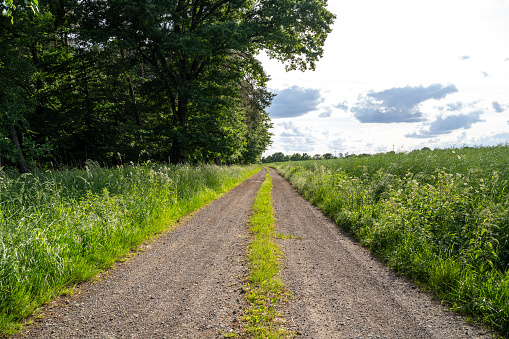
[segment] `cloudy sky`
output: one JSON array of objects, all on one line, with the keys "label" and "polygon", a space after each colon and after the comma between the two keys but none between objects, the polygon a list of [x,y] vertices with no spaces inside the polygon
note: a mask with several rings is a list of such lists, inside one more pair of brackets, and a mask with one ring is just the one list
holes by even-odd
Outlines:
[{"label": "cloudy sky", "polygon": [[264,154],[279,152],[289,154],[306,152],[310,154],[339,153],[359,154],[392,151],[409,151],[423,147],[438,148],[472,145],[492,145],[509,142],[509,0],[329,0],[329,10],[338,16],[325,46],[325,53],[314,72],[285,71],[283,65],[262,55],[258,56],[271,79],[269,87],[277,96],[268,110],[274,124],[273,144]]}]

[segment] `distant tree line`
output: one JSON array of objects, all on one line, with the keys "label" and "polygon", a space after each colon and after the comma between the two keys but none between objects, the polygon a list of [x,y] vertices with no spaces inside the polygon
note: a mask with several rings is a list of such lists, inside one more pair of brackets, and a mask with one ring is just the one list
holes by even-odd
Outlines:
[{"label": "distant tree line", "polygon": [[[312,156],[305,153],[295,153],[292,155],[286,155],[281,152],[277,152],[261,159],[262,163],[286,162],[293,161],[318,160],[324,160],[345,158],[349,158],[366,157],[372,155],[367,153],[357,154],[349,154],[347,151],[345,154],[341,153],[336,153],[334,154],[330,153],[320,154],[316,154]],[[387,152],[387,154],[395,154],[392,150],[391,152]]]},{"label": "distant tree line", "polygon": [[271,143],[271,122],[266,111],[273,97],[266,87],[268,77],[255,57],[262,49],[271,57],[283,62],[288,70],[313,68],[323,52],[323,45],[335,17],[326,9],[327,1],[271,0],[250,1],[242,0],[62,0],[18,1],[8,0],[0,3],[0,55],[0,166],[16,165],[21,172],[28,172],[32,164],[79,165],[89,158],[107,164],[152,160],[179,163],[227,162],[250,163],[260,161],[261,154]]},{"label": "distant tree line", "polygon": [[262,163],[284,162],[293,161],[315,160],[334,159],[343,157],[343,153],[340,153],[336,156],[331,153],[326,153],[322,155],[316,154],[312,156],[305,153],[299,154],[301,153],[295,153],[292,155],[286,155],[281,152],[277,152],[272,155],[266,157],[262,157]]}]

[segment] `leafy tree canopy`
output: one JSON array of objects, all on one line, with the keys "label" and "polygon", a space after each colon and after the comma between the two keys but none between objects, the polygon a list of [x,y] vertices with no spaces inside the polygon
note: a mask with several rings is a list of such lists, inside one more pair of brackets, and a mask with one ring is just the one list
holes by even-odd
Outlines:
[{"label": "leafy tree canopy", "polygon": [[327,0],[87,0],[76,2],[64,0],[5,0],[0,6],[4,16],[0,16],[0,117],[0,167],[6,161],[22,163],[29,152],[29,161],[40,161],[52,150],[53,162],[78,165],[88,159],[111,163],[144,159],[176,162],[256,162],[271,142],[271,122],[266,111],[274,95],[265,88],[269,78],[255,55],[262,51],[285,64],[288,70],[313,69],[323,52],[323,46],[335,16],[326,10]]},{"label": "leafy tree canopy", "polygon": [[133,57],[149,64],[153,69],[160,92],[170,104],[171,112],[168,116],[176,128],[172,137],[171,155],[174,161],[183,161],[195,137],[189,135],[193,118],[201,114],[199,110],[214,110],[219,105],[226,105],[230,98],[237,97],[242,80],[248,77],[255,81],[257,86],[264,87],[267,78],[254,56],[263,49],[272,57],[284,62],[288,70],[313,68],[323,52],[323,45],[335,16],[326,10],[326,1],[320,0],[293,1],[283,0],[254,1],[250,0],[204,0],[186,1],[182,0],[166,1],[99,0],[84,2],[81,39],[93,41],[103,46],[114,43],[129,51]]},{"label": "leafy tree canopy", "polygon": [[3,16],[6,16],[11,18],[11,22],[13,22],[13,13],[16,9],[29,8],[34,12],[38,10],[38,0],[23,0],[19,1],[11,0],[3,0],[0,4],[0,12],[1,10]]}]

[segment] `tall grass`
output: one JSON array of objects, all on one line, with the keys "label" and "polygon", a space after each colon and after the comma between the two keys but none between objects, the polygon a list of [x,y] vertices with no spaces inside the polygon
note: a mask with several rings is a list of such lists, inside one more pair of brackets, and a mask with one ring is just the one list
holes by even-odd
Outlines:
[{"label": "tall grass", "polygon": [[509,146],[470,148],[413,152],[409,154],[382,154],[368,157],[295,163],[277,164],[278,171],[290,180],[297,190],[326,213],[342,228],[354,235],[366,246],[376,253],[391,267],[432,289],[437,295],[448,301],[453,309],[478,317],[505,336],[509,335]]},{"label": "tall grass", "polygon": [[172,222],[209,202],[259,170],[258,166],[243,167],[235,166],[231,167],[201,166],[197,167],[152,165],[119,167],[110,169],[101,167],[91,161],[85,170],[50,171],[19,176],[0,171],[0,334],[8,334],[19,328],[18,321],[32,312],[61,291],[67,285],[89,279],[150,237],[167,229]]}]

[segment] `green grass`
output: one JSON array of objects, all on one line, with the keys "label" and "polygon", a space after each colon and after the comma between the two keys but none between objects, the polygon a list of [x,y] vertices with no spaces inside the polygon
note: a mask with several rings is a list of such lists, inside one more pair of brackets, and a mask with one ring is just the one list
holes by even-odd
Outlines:
[{"label": "green grass", "polygon": [[374,252],[391,267],[433,290],[439,297],[445,299],[453,309],[480,319],[504,336],[509,336],[509,146],[418,151],[407,154],[381,154],[373,156],[332,160],[276,164],[278,171],[291,181],[295,188],[330,217],[341,227],[353,235]]},{"label": "green grass", "polygon": [[284,285],[279,276],[280,267],[279,263],[280,249],[274,242],[275,220],[272,205],[271,193],[272,185],[271,177],[267,171],[265,180],[256,196],[250,221],[251,230],[253,237],[248,250],[249,273],[248,284],[244,287],[247,291],[247,299],[250,305],[243,319],[247,334],[255,338],[285,338],[290,337],[289,332],[282,328],[282,322],[279,318],[277,308],[285,297]]},{"label": "green grass", "polygon": [[258,166],[243,167],[237,166],[228,167],[204,166],[197,167],[152,165],[126,166],[115,168],[102,168],[93,162],[89,162],[85,170],[48,171],[19,176],[0,171],[0,335],[12,333],[20,328],[19,322],[55,296],[65,291],[67,286],[77,282],[86,281],[144,242],[167,229],[178,219],[208,203],[258,171]]}]

